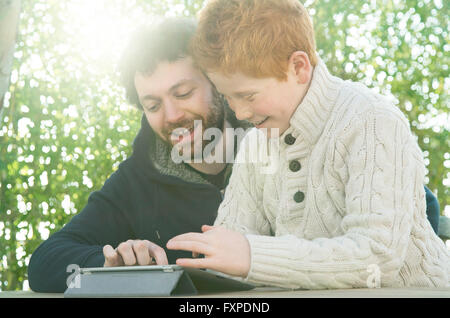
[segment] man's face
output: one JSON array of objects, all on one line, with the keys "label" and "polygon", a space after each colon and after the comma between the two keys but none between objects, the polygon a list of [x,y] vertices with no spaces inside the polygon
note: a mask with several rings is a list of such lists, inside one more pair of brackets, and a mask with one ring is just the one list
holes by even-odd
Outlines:
[{"label": "man's face", "polygon": [[290,125],[290,119],[299,103],[298,94],[299,89],[295,78],[289,75],[287,81],[282,82],[274,78],[266,78],[260,79],[249,77],[241,73],[236,73],[228,76],[221,73],[208,72],[207,75],[220,93],[224,95],[233,111],[235,112],[237,119],[249,121],[259,129],[264,129],[269,137],[279,137],[271,134],[273,128],[278,128],[280,136]]},{"label": "man's face", "polygon": [[[201,71],[193,66],[192,59],[188,57],[172,62],[161,62],[152,74],[136,73],[135,78],[135,87],[149,124],[152,128],[163,140],[172,145],[191,142],[191,149],[194,149],[194,134],[198,136],[202,135],[205,129],[213,127],[223,130],[224,120],[224,107],[214,87]],[[186,128],[183,135],[174,135],[173,130],[184,131],[176,128]],[[194,121],[202,120],[202,125],[194,126]]]}]

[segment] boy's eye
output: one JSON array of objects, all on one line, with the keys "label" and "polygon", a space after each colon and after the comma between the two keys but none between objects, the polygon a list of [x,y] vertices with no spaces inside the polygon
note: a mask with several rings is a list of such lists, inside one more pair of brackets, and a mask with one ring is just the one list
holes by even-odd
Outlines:
[{"label": "boy's eye", "polygon": [[244,98],[247,100],[251,102],[254,101],[254,96],[255,98],[256,93],[248,95]]}]

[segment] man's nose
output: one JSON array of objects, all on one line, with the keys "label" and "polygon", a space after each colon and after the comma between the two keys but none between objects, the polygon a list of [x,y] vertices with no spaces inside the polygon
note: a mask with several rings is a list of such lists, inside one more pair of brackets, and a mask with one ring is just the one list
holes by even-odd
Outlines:
[{"label": "man's nose", "polygon": [[183,119],[184,115],[185,115],[184,111],[177,107],[177,105],[170,101],[166,101],[164,106],[165,111],[166,121],[170,123],[176,123]]}]

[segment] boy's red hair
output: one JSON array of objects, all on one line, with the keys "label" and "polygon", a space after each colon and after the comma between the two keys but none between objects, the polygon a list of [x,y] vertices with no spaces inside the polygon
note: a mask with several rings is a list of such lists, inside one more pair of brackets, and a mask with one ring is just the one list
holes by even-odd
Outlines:
[{"label": "boy's red hair", "polygon": [[200,13],[197,32],[191,44],[192,53],[199,67],[209,72],[218,72],[229,75],[237,72],[241,72],[248,76],[258,78],[273,77],[285,81],[289,57],[296,51],[304,51],[308,56],[313,67],[317,64],[317,59],[313,27],[311,20],[304,6],[297,0],[211,0]]}]

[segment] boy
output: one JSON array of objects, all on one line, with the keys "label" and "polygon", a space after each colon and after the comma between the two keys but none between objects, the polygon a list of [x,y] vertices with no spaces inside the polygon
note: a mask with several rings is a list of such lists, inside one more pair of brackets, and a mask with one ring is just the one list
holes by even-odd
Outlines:
[{"label": "boy", "polygon": [[[204,225],[201,233],[187,233],[169,240],[167,248],[187,250],[206,255],[204,259],[177,259],[177,265],[208,268],[244,278],[253,283],[291,288],[319,289],[324,288],[365,288],[373,286],[373,279],[384,287],[429,286],[448,286],[450,279],[450,255],[443,242],[435,235],[425,215],[426,204],[423,184],[425,171],[421,152],[411,132],[405,116],[390,101],[359,84],[345,81],[331,75],[316,53],[312,24],[304,7],[297,0],[212,0],[200,15],[199,25],[192,46],[195,59],[218,89],[228,100],[238,119],[250,121],[258,128],[250,132],[244,141],[261,134],[260,129],[267,131],[267,137],[279,139],[279,164],[274,174],[262,174],[258,163],[235,164],[230,181],[213,227]],[[242,143],[238,156],[244,157],[255,151],[256,143]]]}]

